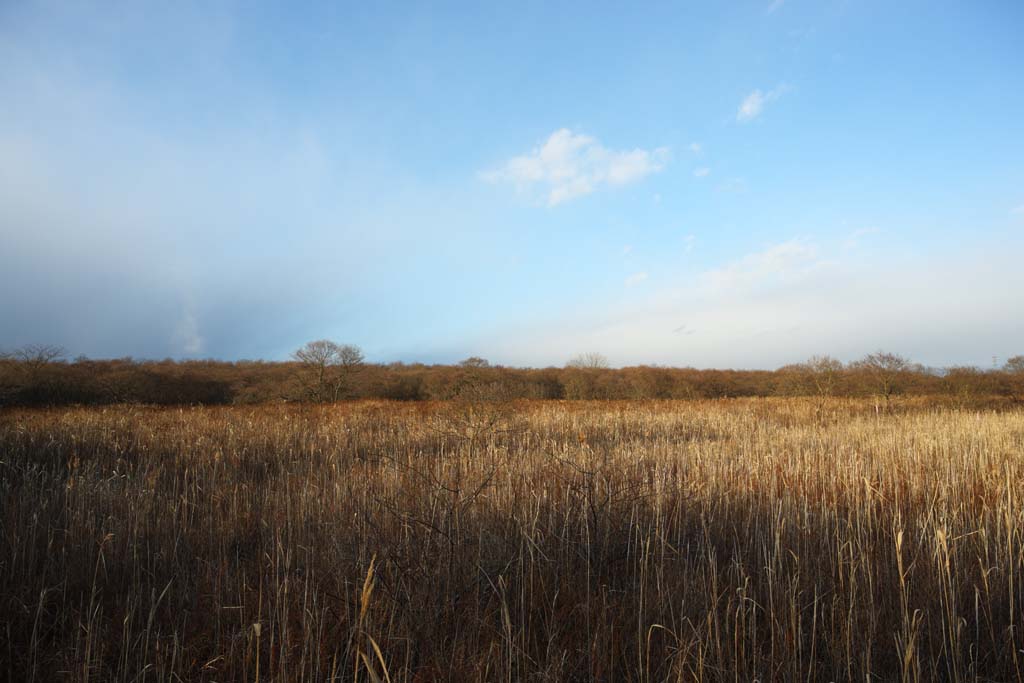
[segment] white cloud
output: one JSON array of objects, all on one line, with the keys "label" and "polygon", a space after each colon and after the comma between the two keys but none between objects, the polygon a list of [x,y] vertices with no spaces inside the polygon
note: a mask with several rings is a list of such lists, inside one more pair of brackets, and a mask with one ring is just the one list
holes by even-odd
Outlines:
[{"label": "white cloud", "polygon": [[766,14],[770,14],[773,13],[783,6],[785,0],[773,0],[766,9]]},{"label": "white cloud", "polygon": [[669,160],[669,148],[662,147],[651,150],[637,149],[629,151],[617,151],[606,148],[592,137],[563,128],[552,133],[544,143],[527,154],[512,158],[499,168],[481,173],[481,177],[488,182],[513,184],[520,192],[539,187],[546,193],[547,203],[552,206],[589,194],[603,188],[621,186],[636,182],[663,169]]},{"label": "white cloud", "polygon": [[742,121],[746,121],[754,119],[761,113],[764,103],[764,96],[760,90],[755,90],[744,99],[739,108],[737,114],[737,120]]},{"label": "white cloud", "polygon": [[708,176],[710,173],[710,168],[706,167],[697,167],[693,172],[694,177],[702,178]]},{"label": "white cloud", "polygon": [[643,282],[648,279],[648,273],[644,272],[638,272],[630,275],[625,279],[624,283],[626,287],[633,287]]},{"label": "white cloud", "polygon": [[703,149],[701,144],[697,142],[692,142],[689,146],[690,151],[695,154],[701,154]]},{"label": "white cloud", "polygon": [[742,123],[748,122],[757,118],[762,112],[765,105],[777,99],[790,90],[789,86],[785,85],[780,86],[767,92],[762,92],[759,88],[752,91],[741,103],[738,108],[736,116],[736,120]]},{"label": "white cloud", "polygon": [[695,245],[696,240],[696,236],[692,234],[688,234],[683,238],[684,246],[684,252],[688,253],[692,252]]}]

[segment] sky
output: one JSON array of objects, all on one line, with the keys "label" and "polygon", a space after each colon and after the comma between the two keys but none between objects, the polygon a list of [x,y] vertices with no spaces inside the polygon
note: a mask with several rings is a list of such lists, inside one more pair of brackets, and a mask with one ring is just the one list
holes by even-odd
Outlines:
[{"label": "sky", "polygon": [[62,345],[72,357],[283,359],[306,341],[323,338],[359,345],[372,362],[453,362],[474,354],[507,366],[559,366],[581,352],[601,352],[615,365],[773,368],[824,353],[848,362],[881,348],[929,365],[992,365],[1024,351],[1024,2],[765,1],[649,3],[353,3],[157,2],[0,1],[0,351],[35,342]]}]

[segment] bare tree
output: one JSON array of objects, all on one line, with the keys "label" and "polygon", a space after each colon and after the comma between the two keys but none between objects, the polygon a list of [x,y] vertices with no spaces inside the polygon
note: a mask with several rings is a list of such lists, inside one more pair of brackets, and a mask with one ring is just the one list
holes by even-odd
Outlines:
[{"label": "bare tree", "polygon": [[0,351],[0,405],[6,403],[9,397],[15,393],[18,387],[18,383],[15,379],[16,369],[13,360],[13,354],[6,352]]},{"label": "bare tree", "polygon": [[840,361],[827,355],[815,355],[808,360],[805,365],[818,396],[823,399],[831,397],[834,393],[843,365]]},{"label": "bare tree", "polygon": [[1024,355],[1018,355],[1008,359],[1002,368],[1006,374],[1005,381],[1005,389],[1013,401],[1020,401],[1024,393]]},{"label": "bare tree", "polygon": [[609,365],[608,359],[602,354],[595,352],[591,352],[578,355],[566,363],[566,369],[570,371],[566,373],[563,382],[566,398],[591,399],[598,398],[600,394],[599,387],[600,370],[607,369]]},{"label": "bare tree", "polygon": [[303,368],[300,379],[309,396],[318,402],[338,401],[351,389],[351,381],[363,366],[364,356],[359,347],[352,345],[341,345],[329,340],[316,340],[308,343],[293,353],[293,358],[302,364]]},{"label": "bare tree", "polygon": [[457,375],[452,397],[458,401],[464,401],[475,402],[491,400],[507,399],[504,385],[498,381],[494,373],[490,371],[490,365],[488,361],[480,357],[469,357],[458,364],[461,370]]},{"label": "bare tree", "polygon": [[21,347],[13,352],[10,357],[24,365],[31,373],[50,363],[57,362],[63,359],[66,354],[65,350],[62,346],[39,344],[32,344]]},{"label": "bare tree", "polygon": [[29,387],[40,387],[44,381],[47,368],[52,364],[63,361],[66,351],[61,346],[40,344],[31,344],[18,348],[12,352],[0,353],[0,403],[4,403],[12,397]]},{"label": "bare tree", "polygon": [[942,381],[943,385],[956,401],[960,408],[967,407],[976,396],[985,392],[989,383],[987,373],[979,368],[971,366],[954,366],[946,369]]},{"label": "bare tree", "polygon": [[877,394],[885,398],[887,404],[901,389],[901,379],[905,373],[911,369],[911,363],[909,359],[897,354],[882,351],[878,351],[867,355],[853,366],[867,373]]},{"label": "bare tree", "polygon": [[590,369],[605,369],[609,367],[609,361],[603,354],[596,352],[587,352],[579,355],[570,360],[566,365],[567,368]]},{"label": "bare tree", "polygon": [[460,370],[456,375],[454,384],[451,389],[451,411],[438,421],[436,429],[450,436],[467,440],[471,449],[480,441],[485,441],[501,432],[507,432],[516,421],[512,401],[513,394],[510,387],[485,358],[473,356],[458,363]]}]

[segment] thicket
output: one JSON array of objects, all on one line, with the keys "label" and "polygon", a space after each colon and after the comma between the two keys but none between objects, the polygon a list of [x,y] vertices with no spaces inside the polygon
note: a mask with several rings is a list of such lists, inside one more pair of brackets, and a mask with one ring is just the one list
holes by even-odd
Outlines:
[{"label": "thicket", "polygon": [[[331,392],[338,399],[446,400],[470,397],[477,400],[542,399],[701,399],[781,396],[875,397],[887,401],[899,396],[932,396],[965,406],[994,401],[1024,402],[1024,371],[1010,364],[999,370],[968,368],[929,369],[908,364],[884,375],[862,363],[823,365],[812,362],[773,370],[721,370],[644,366],[615,369],[599,367],[521,368],[491,366],[482,361],[456,365],[390,364],[362,364],[347,377],[343,390]],[[131,403],[158,405],[243,405],[314,400],[302,363],[251,361],[155,361],[126,359],[100,360],[20,359],[9,356],[0,359],[0,405],[41,406]]]}]

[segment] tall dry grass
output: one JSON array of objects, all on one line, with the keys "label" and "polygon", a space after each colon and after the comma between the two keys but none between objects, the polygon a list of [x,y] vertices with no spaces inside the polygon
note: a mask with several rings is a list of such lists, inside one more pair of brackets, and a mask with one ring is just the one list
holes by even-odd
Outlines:
[{"label": "tall dry grass", "polygon": [[1024,412],[967,412],[904,405],[900,412],[878,412],[868,402],[759,399],[721,402],[525,403],[514,406],[364,403],[330,407],[159,409],[130,407],[2,413],[0,421],[0,676],[13,681],[292,681],[563,680],[1022,681]]}]

